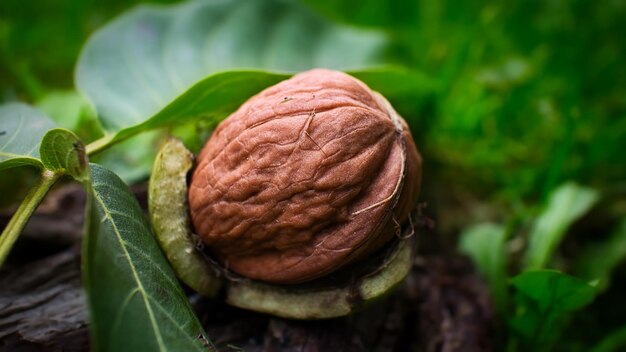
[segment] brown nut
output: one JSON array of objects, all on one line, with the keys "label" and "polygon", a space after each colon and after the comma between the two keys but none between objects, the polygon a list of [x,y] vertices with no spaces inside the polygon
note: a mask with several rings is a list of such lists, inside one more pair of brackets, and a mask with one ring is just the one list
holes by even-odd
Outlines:
[{"label": "brown nut", "polygon": [[373,254],[363,261],[344,268],[330,275],[306,283],[294,285],[279,285],[233,277],[203,253],[201,247],[189,225],[187,200],[188,188],[186,176],[192,167],[192,156],[181,141],[169,138],[162,146],[154,163],[149,186],[149,210],[155,236],[178,277],[197,292],[207,297],[215,297],[221,291],[226,302],[238,307],[292,319],[323,319],[344,316],[364,308],[390,292],[401,283],[411,270],[416,242],[412,226],[407,226],[401,239],[392,241],[385,249]]},{"label": "brown nut", "polygon": [[189,205],[193,225],[213,256],[227,268],[247,278],[282,284],[305,282],[322,276],[361,259],[387,243],[407,220],[417,200],[420,182],[421,160],[406,124],[384,98],[353,77],[340,72],[318,69],[299,74],[263,91],[249,100],[220,124],[199,155],[189,189]]}]

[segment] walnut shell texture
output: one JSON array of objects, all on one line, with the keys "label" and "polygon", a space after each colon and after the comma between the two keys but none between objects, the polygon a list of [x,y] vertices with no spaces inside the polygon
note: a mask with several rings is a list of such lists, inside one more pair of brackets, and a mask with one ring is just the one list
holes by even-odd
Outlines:
[{"label": "walnut shell texture", "polygon": [[211,254],[228,269],[248,278],[280,284],[300,283],[326,275],[350,263],[360,260],[392,239],[406,221],[418,198],[421,174],[421,160],[406,124],[385,99],[358,80],[344,73],[316,68],[297,75],[265,90],[250,99],[219,125],[199,155],[189,188],[190,213],[196,231],[206,244]]}]

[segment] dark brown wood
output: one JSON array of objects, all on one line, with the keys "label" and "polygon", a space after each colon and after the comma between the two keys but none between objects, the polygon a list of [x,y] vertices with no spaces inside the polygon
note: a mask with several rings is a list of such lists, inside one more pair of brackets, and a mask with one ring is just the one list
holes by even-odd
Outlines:
[{"label": "dark brown wood", "polygon": [[37,351],[41,350],[62,351],[83,351],[88,349],[88,341],[84,292],[80,286],[79,253],[77,246],[11,270],[4,270],[0,279],[0,349],[8,351]]}]

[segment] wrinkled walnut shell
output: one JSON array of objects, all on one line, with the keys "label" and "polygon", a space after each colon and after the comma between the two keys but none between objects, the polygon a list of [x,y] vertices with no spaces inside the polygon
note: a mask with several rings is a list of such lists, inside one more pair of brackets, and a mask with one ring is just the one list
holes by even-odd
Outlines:
[{"label": "wrinkled walnut shell", "polygon": [[263,91],[249,100],[220,124],[197,158],[197,166],[192,176],[188,197],[192,222],[211,254],[225,267],[247,278],[283,284],[304,282],[326,275],[375,251],[392,238],[408,220],[409,214],[418,199],[421,161],[406,124],[384,98],[353,77],[340,72],[318,69],[299,74]]},{"label": "wrinkled walnut shell", "polygon": [[280,285],[264,283],[235,276],[217,265],[204,254],[189,225],[186,197],[188,192],[186,177],[192,166],[192,155],[179,140],[169,139],[161,148],[155,161],[149,187],[149,209],[155,236],[178,277],[197,292],[207,297],[214,297],[222,292],[226,302],[237,307],[275,315],[291,319],[323,319],[343,316],[362,309],[392,291],[408,274],[412,266],[416,239],[410,226],[405,227],[402,239],[394,241],[382,251],[376,253],[363,262],[348,266],[328,276],[299,285]]}]

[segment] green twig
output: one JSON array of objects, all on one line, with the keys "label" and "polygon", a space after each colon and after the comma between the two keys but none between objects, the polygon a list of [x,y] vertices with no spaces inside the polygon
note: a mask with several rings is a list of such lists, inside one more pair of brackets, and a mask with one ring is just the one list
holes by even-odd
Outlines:
[{"label": "green twig", "polygon": [[42,200],[52,186],[62,174],[56,173],[49,170],[44,170],[40,179],[36,185],[30,190],[26,197],[22,202],[0,236],[0,268],[3,264],[17,238],[24,228],[30,217]]},{"label": "green twig", "polygon": [[114,135],[106,135],[86,145],[86,149],[87,155],[93,155],[98,153],[106,149],[111,146],[111,139],[112,141]]}]

